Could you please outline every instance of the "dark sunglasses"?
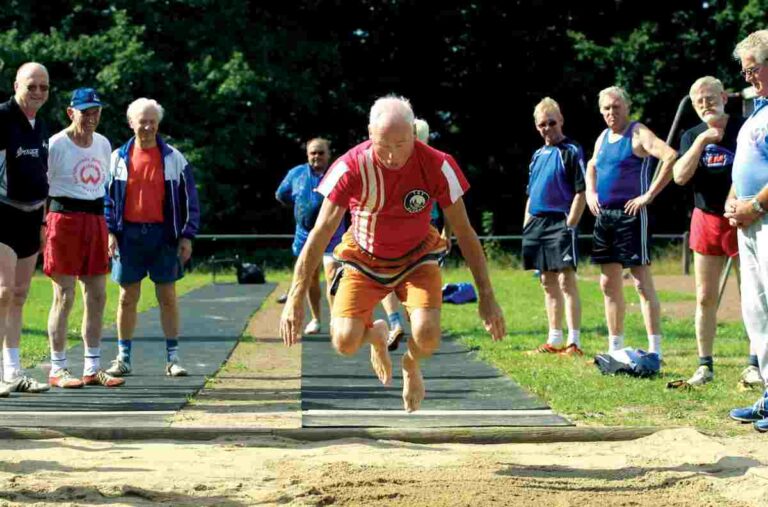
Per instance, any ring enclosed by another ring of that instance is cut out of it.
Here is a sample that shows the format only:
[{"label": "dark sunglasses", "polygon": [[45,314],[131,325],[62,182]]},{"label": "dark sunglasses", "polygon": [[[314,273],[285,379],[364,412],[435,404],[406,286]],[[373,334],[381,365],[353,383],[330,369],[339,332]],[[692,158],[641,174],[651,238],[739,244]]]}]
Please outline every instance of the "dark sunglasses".
[{"label": "dark sunglasses", "polygon": [[49,91],[49,86],[47,85],[30,85],[25,87],[28,91],[35,92],[39,89],[41,92],[45,92]]},{"label": "dark sunglasses", "polygon": [[557,121],[553,120],[548,120],[550,121],[540,123],[538,124],[537,125],[538,128],[551,127],[557,125]]}]

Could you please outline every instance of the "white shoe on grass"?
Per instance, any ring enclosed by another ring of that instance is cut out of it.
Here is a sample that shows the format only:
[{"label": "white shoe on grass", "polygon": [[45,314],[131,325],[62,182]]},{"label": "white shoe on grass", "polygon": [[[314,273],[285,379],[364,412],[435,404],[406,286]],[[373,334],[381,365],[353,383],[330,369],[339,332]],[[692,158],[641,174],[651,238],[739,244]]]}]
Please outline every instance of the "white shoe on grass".
[{"label": "white shoe on grass", "polygon": [[688,385],[693,386],[701,386],[712,381],[714,378],[713,371],[709,367],[705,365],[700,365],[697,369],[691,378],[687,380]]},{"label": "white shoe on grass", "polygon": [[320,322],[316,319],[312,319],[306,326],[304,330],[304,334],[307,335],[317,334],[320,332],[321,328]]}]

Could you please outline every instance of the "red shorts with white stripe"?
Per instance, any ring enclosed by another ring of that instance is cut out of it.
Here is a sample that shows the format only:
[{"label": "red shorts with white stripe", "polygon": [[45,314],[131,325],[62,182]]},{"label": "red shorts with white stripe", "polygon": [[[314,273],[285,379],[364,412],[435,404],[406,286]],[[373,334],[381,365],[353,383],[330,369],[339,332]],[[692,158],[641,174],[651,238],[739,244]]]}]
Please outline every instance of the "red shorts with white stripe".
[{"label": "red shorts with white stripe", "polygon": [[704,211],[698,208],[694,208],[691,221],[689,246],[693,251],[704,255],[733,257],[738,256],[737,230],[729,224],[725,217]]},{"label": "red shorts with white stripe", "polygon": [[108,233],[104,216],[80,212],[50,212],[47,218],[46,241],[44,252],[44,272],[49,276],[55,274],[75,276],[89,276],[104,275],[109,272],[108,241]]}]

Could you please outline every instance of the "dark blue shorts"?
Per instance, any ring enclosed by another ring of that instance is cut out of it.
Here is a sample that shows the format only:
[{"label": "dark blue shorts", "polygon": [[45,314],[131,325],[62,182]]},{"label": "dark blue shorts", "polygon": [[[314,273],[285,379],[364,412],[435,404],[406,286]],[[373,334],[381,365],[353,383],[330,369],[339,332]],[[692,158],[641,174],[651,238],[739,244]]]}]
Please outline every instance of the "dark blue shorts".
[{"label": "dark blue shorts", "polygon": [[576,269],[578,265],[578,254],[576,229],[567,227],[567,215],[563,213],[546,213],[539,215],[532,215],[523,229],[523,257],[524,269],[530,270],[537,269],[543,272],[560,272],[568,268]]},{"label": "dark blue shorts", "polygon": [[620,263],[624,268],[638,266],[647,265],[651,263],[649,246],[648,217],[647,209],[643,208],[637,215],[632,216],[619,209],[602,209],[595,222],[593,234],[593,241],[592,262],[597,264]]},{"label": "dark blue shorts", "polygon": [[112,264],[112,279],[120,285],[132,284],[140,281],[149,274],[150,279],[156,284],[171,283],[183,278],[183,269],[178,254],[178,246],[174,244],[169,244],[165,233],[163,224],[147,224],[125,223],[122,233],[118,237],[118,250]]}]

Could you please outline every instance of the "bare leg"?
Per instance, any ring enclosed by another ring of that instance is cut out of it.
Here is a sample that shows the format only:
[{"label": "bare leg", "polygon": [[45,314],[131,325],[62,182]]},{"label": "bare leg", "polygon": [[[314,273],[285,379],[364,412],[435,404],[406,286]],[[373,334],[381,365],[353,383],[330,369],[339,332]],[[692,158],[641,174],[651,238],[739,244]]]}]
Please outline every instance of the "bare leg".
[{"label": "bare leg", "polygon": [[623,335],[624,329],[624,324],[625,304],[623,292],[622,271],[622,266],[618,263],[610,263],[601,265],[602,274],[600,280],[601,289],[604,295],[605,313],[607,326],[610,335],[615,336]]},{"label": "bare leg", "polygon": [[440,309],[415,308],[411,313],[412,339],[408,341],[408,351],[403,355],[402,364],[404,385],[403,390],[404,409],[408,412],[418,410],[425,396],[425,389],[419,361],[432,355],[440,345]]},{"label": "bare leg", "polygon": [[175,339],[179,337],[179,316],[175,286],[175,281],[170,283],[156,284],[155,287],[156,296],[159,306],[162,329],[166,338]]},{"label": "bare leg", "polygon": [[53,298],[52,305],[49,312],[48,325],[48,332],[51,350],[57,352],[61,352],[66,350],[68,319],[75,300],[75,291],[76,277],[69,275],[53,274],[51,277],[53,292]]},{"label": "bare leg", "polygon": [[102,335],[103,319],[106,300],[106,275],[97,275],[80,277],[81,288],[84,304],[84,312],[82,324],[82,335],[86,347],[93,348],[100,347]]},{"label": "bare leg", "polygon": [[135,330],[137,315],[137,307],[141,291],[141,282],[137,282],[132,284],[121,285],[120,289],[118,310],[117,313],[117,328],[119,340],[132,340]]},{"label": "bare leg", "polygon": [[563,308],[563,299],[558,280],[560,273],[549,271],[541,272],[540,282],[544,291],[544,295],[545,305],[549,327],[550,330],[559,330],[562,328]]},{"label": "bare leg", "polygon": [[19,348],[21,334],[23,307],[26,301],[28,294],[32,276],[34,272],[38,254],[36,253],[32,255],[16,261],[15,275],[12,304],[11,303],[6,322],[5,339],[5,348]]},{"label": "bare leg", "polygon": [[4,244],[0,243],[0,340],[4,344],[6,339],[7,323],[10,310],[13,300],[13,292],[15,284],[15,274],[17,258],[16,254],[11,248]]},{"label": "bare leg", "polygon": [[727,257],[719,256],[708,256],[694,252],[694,265],[696,284],[697,303],[695,317],[695,326],[699,357],[713,356],[713,344],[716,332],[716,324],[717,302],[719,286],[719,279]]},{"label": "bare leg", "polygon": [[661,335],[660,314],[660,305],[653,281],[650,266],[640,266],[632,267],[630,271],[634,279],[636,290],[640,298],[641,307],[646,329],[648,335]]},{"label": "bare leg", "polygon": [[319,265],[311,280],[311,283],[307,294],[307,298],[309,305],[312,319],[319,321],[321,320],[320,299],[321,299],[320,276],[320,267]]},{"label": "bare leg", "polygon": [[375,321],[372,328],[367,328],[361,319],[342,317],[333,317],[332,342],[334,347],[340,354],[348,356],[354,355],[364,343],[369,343],[371,347],[371,361],[373,369],[382,384],[387,385],[391,383],[392,377],[392,362],[386,345],[387,333],[386,323],[382,320]]},{"label": "bare leg", "polygon": [[329,310],[332,310],[334,297],[331,293],[331,286],[340,265],[339,263],[330,258],[326,256],[323,260],[323,264],[324,272],[326,283],[326,296],[329,306]]},{"label": "bare leg", "polygon": [[382,301],[382,305],[384,309],[387,316],[394,313],[398,312],[400,307],[399,301],[394,291],[387,294]]},{"label": "bare leg", "polygon": [[579,330],[581,323],[581,307],[580,294],[578,288],[576,277],[576,273],[574,269],[569,268],[561,272],[559,278],[560,289],[563,294],[565,302],[565,312],[567,324],[569,330]]}]

